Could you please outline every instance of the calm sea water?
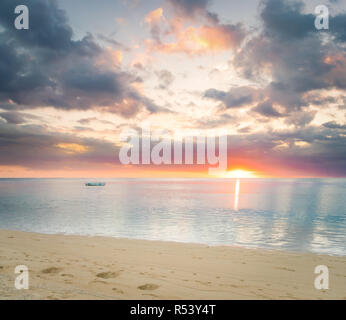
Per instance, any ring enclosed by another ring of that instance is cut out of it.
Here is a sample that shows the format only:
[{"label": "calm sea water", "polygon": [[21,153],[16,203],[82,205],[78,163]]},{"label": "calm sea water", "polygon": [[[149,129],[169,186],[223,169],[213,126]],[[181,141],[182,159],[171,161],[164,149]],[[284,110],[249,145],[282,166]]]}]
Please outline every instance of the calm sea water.
[{"label": "calm sea water", "polygon": [[45,233],[114,236],[141,239],[202,243],[212,245],[236,245],[249,247],[346,255],[346,179],[239,179],[198,180],[182,179],[104,179],[108,184],[104,187],[86,187],[83,179],[0,179],[0,228]]}]

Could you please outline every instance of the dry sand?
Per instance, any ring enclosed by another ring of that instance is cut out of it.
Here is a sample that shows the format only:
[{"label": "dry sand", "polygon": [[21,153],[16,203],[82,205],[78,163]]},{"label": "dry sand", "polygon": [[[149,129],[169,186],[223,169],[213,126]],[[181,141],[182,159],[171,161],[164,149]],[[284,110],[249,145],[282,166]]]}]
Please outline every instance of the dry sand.
[{"label": "dry sand", "polygon": [[[346,299],[346,257],[340,257],[261,250],[256,250],[225,246],[213,247],[202,245],[96,237],[48,235],[0,230],[0,299]],[[314,270],[317,265],[325,265],[329,267],[330,286],[329,290],[319,291],[314,288]],[[15,274],[13,269],[18,265],[25,265],[29,268],[30,286],[29,290],[15,290],[14,285]]]}]

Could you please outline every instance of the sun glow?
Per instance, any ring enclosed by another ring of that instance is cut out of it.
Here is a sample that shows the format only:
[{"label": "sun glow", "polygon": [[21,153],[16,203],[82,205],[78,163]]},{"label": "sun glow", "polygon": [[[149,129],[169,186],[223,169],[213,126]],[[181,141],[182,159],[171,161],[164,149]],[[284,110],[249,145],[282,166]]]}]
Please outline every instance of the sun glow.
[{"label": "sun glow", "polygon": [[237,170],[232,170],[227,172],[225,176],[227,178],[234,178],[238,179],[243,178],[255,178],[257,177],[255,173],[254,172],[240,169],[235,169]]}]

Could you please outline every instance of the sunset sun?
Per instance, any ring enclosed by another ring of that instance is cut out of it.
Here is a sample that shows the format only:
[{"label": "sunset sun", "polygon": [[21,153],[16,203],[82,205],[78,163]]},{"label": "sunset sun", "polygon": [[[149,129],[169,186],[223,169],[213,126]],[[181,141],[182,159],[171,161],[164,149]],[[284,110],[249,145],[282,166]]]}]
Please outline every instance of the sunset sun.
[{"label": "sunset sun", "polygon": [[257,176],[254,172],[246,170],[240,169],[237,169],[229,171],[226,174],[226,178],[238,178],[236,179],[243,178],[256,178]]}]

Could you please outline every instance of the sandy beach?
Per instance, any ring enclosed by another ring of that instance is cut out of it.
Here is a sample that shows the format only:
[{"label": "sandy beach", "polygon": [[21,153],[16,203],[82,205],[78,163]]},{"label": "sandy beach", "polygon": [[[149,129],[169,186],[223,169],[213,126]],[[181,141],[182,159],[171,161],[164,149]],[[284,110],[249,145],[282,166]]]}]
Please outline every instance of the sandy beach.
[{"label": "sandy beach", "polygon": [[[0,230],[0,299],[220,299],[346,299],[346,257],[292,253],[222,246],[214,247],[203,245],[95,237],[38,234],[12,231]],[[317,265],[326,265],[329,269],[329,289],[320,291],[314,288],[314,270]],[[14,288],[15,273],[14,268],[18,265],[26,265],[29,269],[29,290],[18,290]]]}]

